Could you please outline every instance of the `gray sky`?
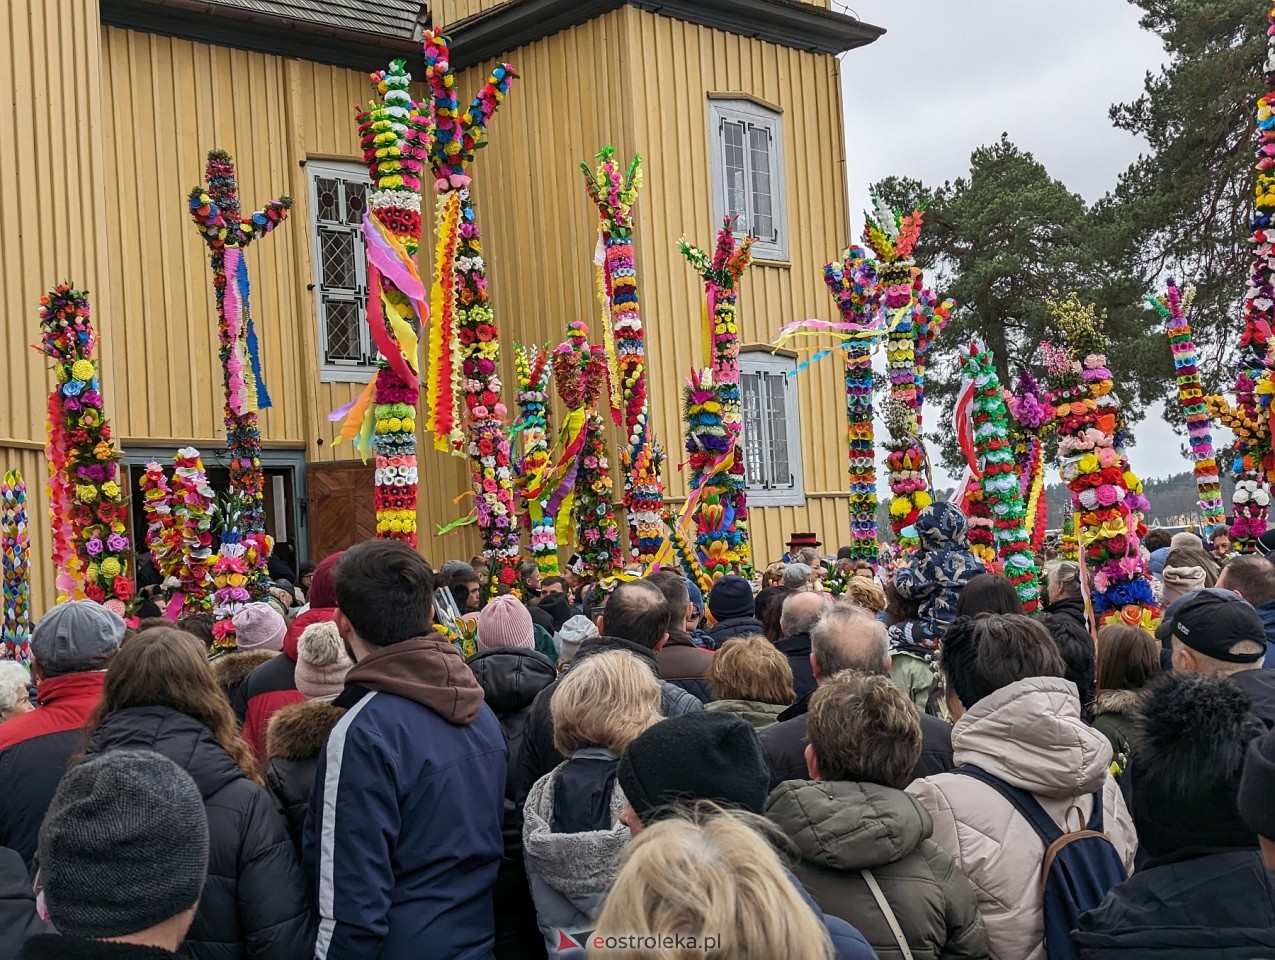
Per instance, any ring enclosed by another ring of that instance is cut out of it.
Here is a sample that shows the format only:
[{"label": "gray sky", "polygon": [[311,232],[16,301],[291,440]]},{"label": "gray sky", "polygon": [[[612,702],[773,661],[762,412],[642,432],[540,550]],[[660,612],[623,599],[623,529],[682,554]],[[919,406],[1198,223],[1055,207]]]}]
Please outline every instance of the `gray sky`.
[{"label": "gray sky", "polygon": [[[1138,26],[1139,10],[1123,0],[1068,0],[1060,4],[1039,0],[856,0],[848,7],[862,19],[888,29],[877,42],[843,56],[842,65],[852,217],[857,236],[862,227],[868,184],[894,173],[936,185],[968,173],[970,152],[1007,132],[1011,140],[1037,157],[1053,176],[1092,203],[1113,186],[1117,175],[1145,149],[1145,142],[1111,126],[1106,112],[1112,103],[1131,100],[1141,92],[1145,74],[1158,68],[1166,57],[1157,37]],[[1133,467],[1143,477],[1161,477],[1184,469],[1183,442],[1161,418],[1164,406],[1157,404],[1135,431],[1139,443],[1129,452]],[[935,477],[940,485],[955,484],[952,478]]]}]

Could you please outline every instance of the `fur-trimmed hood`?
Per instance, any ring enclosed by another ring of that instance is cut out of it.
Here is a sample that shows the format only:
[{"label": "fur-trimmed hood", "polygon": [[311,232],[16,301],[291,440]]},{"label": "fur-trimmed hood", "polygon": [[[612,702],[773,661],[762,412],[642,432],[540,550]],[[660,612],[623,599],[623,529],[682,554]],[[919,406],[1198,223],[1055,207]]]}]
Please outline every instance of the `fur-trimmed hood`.
[{"label": "fur-trimmed hood", "polygon": [[248,651],[223,654],[209,663],[217,683],[224,688],[244,679],[257,667],[278,655],[277,651]]},{"label": "fur-trimmed hood", "polygon": [[1092,716],[1096,717],[1105,714],[1132,714],[1137,711],[1142,701],[1142,690],[1102,690],[1097,693],[1092,704]]},{"label": "fur-trimmed hood", "polygon": [[347,710],[323,701],[306,701],[288,705],[276,711],[269,721],[266,741],[268,758],[301,761],[312,759],[318,756],[329,733]]}]

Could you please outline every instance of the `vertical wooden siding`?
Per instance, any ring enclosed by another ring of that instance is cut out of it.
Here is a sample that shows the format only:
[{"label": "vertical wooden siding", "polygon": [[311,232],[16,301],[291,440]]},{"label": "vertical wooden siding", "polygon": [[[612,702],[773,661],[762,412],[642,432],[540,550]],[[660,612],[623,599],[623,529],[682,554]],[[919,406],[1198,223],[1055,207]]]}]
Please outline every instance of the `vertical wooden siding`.
[{"label": "vertical wooden siding", "polygon": [[[832,314],[833,304],[822,279],[821,267],[850,241],[837,61],[623,7],[581,27],[521,48],[510,56],[521,78],[492,123],[491,146],[480,154],[475,179],[495,310],[505,341],[560,341],[566,321],[578,317],[598,326],[592,264],[597,215],[586,195],[577,163],[611,142],[625,159],[639,151],[645,158],[646,179],[637,204],[638,275],[647,340],[654,424],[668,455],[665,473],[671,499],[686,496],[686,476],[677,469],[681,454],[680,395],[684,379],[703,352],[699,327],[702,287],[676,248],[682,235],[703,246],[714,241],[708,133],[708,92],[758,97],[783,108],[791,261],[785,265],[757,264],[747,274],[740,296],[741,335],[746,342],[769,343],[784,322]],[[844,399],[841,367],[831,359],[800,376],[802,444],[807,499],[804,507],[755,509],[752,521],[758,559],[778,556],[793,529],[816,529],[831,546],[849,537],[844,465]],[[468,71],[460,84],[464,95],[481,83],[488,67]],[[506,383],[513,383],[506,357]]]},{"label": "vertical wooden siding", "polygon": [[[98,161],[102,151],[103,100],[97,79],[99,14],[97,0],[10,0],[0,6],[0,87],[7,93],[0,113],[0,306],[0,347],[5,359],[4,375],[0,377],[0,469],[21,469],[28,483],[34,578],[32,604],[37,616],[54,598],[48,568],[47,502],[43,493],[45,462],[42,449],[47,395],[52,383],[45,360],[28,346],[39,339],[37,308],[40,295],[63,278],[91,291],[99,321],[110,299],[111,279],[107,265],[107,195],[114,188]],[[118,362],[117,346],[106,341],[100,349],[104,373],[103,388],[109,412],[117,412],[127,392],[115,372]]]}]

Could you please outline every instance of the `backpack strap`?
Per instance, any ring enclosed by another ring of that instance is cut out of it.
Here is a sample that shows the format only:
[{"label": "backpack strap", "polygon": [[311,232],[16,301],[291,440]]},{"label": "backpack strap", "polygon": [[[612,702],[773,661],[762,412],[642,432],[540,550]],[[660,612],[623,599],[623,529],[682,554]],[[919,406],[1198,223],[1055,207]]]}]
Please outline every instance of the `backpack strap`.
[{"label": "backpack strap", "polygon": [[914,960],[912,952],[895,914],[878,882],[869,869],[862,869],[860,873],[884,916],[904,960]]},{"label": "backpack strap", "polygon": [[[1032,825],[1047,849],[1069,832],[1059,827],[1034,796],[975,766],[966,764],[947,772],[972,777],[992,787],[1014,806],[1023,817]],[[1084,832],[1103,834],[1103,786],[1093,794],[1093,807]]]},{"label": "backpack strap", "polygon": [[975,766],[963,765],[948,772],[967,776],[980,781],[993,788],[1012,804],[1037,833],[1047,848],[1062,836],[1064,832],[1031,794],[1007,783],[1001,779]]}]

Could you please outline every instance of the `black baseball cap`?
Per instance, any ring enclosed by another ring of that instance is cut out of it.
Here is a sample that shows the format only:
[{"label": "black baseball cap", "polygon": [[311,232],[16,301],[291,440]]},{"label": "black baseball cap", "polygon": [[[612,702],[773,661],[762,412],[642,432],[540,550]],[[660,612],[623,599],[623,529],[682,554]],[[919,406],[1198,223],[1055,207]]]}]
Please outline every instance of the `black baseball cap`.
[{"label": "black baseball cap", "polygon": [[1253,653],[1232,653],[1230,648],[1237,643],[1246,640],[1265,643],[1265,631],[1261,618],[1250,604],[1232,591],[1216,588],[1206,588],[1188,593],[1170,605],[1156,631],[1156,638],[1163,641],[1173,636],[1186,646],[1206,656],[1229,663],[1253,663],[1265,656],[1265,648]]}]

